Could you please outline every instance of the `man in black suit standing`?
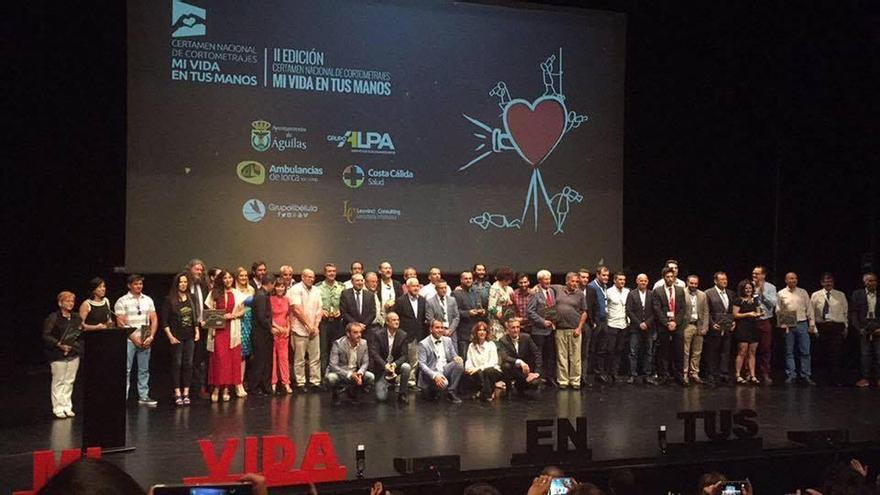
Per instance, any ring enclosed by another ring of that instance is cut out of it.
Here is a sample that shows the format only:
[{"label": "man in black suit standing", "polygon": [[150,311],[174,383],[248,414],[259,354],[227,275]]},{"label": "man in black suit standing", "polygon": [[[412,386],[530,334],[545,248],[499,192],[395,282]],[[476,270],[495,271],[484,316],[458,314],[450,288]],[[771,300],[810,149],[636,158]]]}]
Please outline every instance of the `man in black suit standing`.
[{"label": "man in black suit standing", "polygon": [[352,276],[352,287],[343,291],[340,298],[340,311],[344,326],[348,327],[348,324],[354,322],[362,324],[366,328],[371,326],[376,317],[376,312],[375,295],[364,287],[365,283],[364,276],[359,273]]},{"label": "man in black suit standing", "polygon": [[376,392],[377,400],[382,401],[387,399],[388,389],[394,386],[395,381],[399,380],[398,397],[398,402],[402,404],[408,404],[408,384],[412,368],[408,361],[407,338],[406,332],[400,329],[400,318],[395,312],[388,312],[385,317],[385,325],[373,335],[368,347],[370,358],[370,371],[376,376]]},{"label": "man in black suit standing", "polygon": [[675,271],[670,267],[665,267],[662,272],[664,283],[655,289],[653,304],[655,320],[657,324],[657,361],[659,380],[663,383],[668,382],[673,375],[679,385],[686,386],[683,378],[684,352],[684,346],[683,331],[686,317],[684,289],[674,284],[676,280]]},{"label": "man in black suit standing", "polygon": [[501,364],[503,379],[508,385],[508,392],[512,392],[511,387],[515,386],[518,395],[525,396],[527,389],[535,388],[540,384],[541,372],[541,354],[537,346],[528,334],[520,332],[520,323],[518,318],[510,318],[505,323],[506,335],[498,341],[499,360]]},{"label": "man in black suit standing", "polygon": [[[418,279],[413,277],[406,280],[405,285],[405,293],[396,299],[393,310],[400,318],[400,326],[407,336],[409,363],[415,371],[418,361],[418,343],[428,335],[426,324],[426,299],[419,295],[420,286]],[[411,374],[410,385],[415,385],[415,373]]]},{"label": "man in black suit standing", "polygon": [[271,377],[272,356],[274,345],[274,340],[272,332],[272,313],[270,301],[270,294],[274,291],[275,277],[271,275],[261,275],[261,287],[255,291],[252,304],[253,310],[253,325],[251,335],[253,354],[248,371],[250,393],[257,395],[266,395],[270,394],[269,384]]},{"label": "man in black suit standing", "polygon": [[860,365],[861,377],[856,386],[862,388],[870,386],[869,378],[873,360],[874,374],[877,387],[880,387],[880,320],[877,315],[877,275],[869,272],[862,276],[864,288],[854,291],[852,295],[852,304],[850,308],[850,323],[859,332],[860,344]]},{"label": "man in black suit standing", "polygon": [[460,274],[460,284],[453,292],[453,297],[455,300],[459,311],[458,336],[458,351],[460,356],[466,356],[468,345],[471,340],[473,326],[478,322],[485,320],[486,312],[486,307],[482,302],[482,297],[479,290],[473,286],[473,276],[472,272],[466,271]]},{"label": "man in black suit standing", "polygon": [[[654,293],[648,289],[649,280],[646,274],[642,273],[636,277],[636,288],[628,293],[626,304],[626,312],[630,322],[629,349],[630,376],[625,383],[633,384],[640,375],[646,384],[658,384],[653,376],[654,346],[654,341],[656,337],[656,330],[654,326],[654,313],[653,307]],[[641,376],[639,372],[639,366],[641,366]]]},{"label": "man in black suit standing", "polygon": [[719,271],[714,274],[714,287],[705,291],[709,312],[709,326],[707,334],[704,339],[704,358],[706,365],[706,384],[711,385],[717,385],[721,383],[728,383],[730,379],[730,362],[732,333],[735,327],[732,312],[733,303],[736,299],[736,294],[728,288],[728,278],[725,272]]}]

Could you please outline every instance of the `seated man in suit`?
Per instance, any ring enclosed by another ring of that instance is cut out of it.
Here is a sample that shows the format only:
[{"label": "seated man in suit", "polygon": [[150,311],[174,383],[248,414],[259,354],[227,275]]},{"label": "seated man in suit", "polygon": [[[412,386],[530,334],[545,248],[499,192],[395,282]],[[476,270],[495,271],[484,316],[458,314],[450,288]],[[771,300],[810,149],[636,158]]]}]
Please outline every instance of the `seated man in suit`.
[{"label": "seated man in suit", "polygon": [[460,348],[458,345],[458,337],[457,328],[460,321],[460,317],[458,307],[455,298],[448,294],[449,291],[447,281],[441,280],[435,284],[436,291],[436,295],[428,299],[426,303],[426,320],[431,321],[438,320],[443,322],[444,330],[444,335],[451,338],[456,349],[460,354]]},{"label": "seated man in suit", "polygon": [[408,382],[412,368],[408,361],[407,333],[400,329],[400,318],[395,312],[388,312],[385,317],[385,325],[372,336],[372,340],[369,344],[370,370],[378,378],[376,384],[376,396],[379,401],[386,401],[389,387],[393,387],[396,381],[399,379],[398,402],[402,404],[408,404]]},{"label": "seated man in suit", "polygon": [[436,400],[438,393],[445,393],[449,401],[455,404],[460,404],[461,400],[455,392],[464,369],[463,360],[458,354],[450,338],[443,335],[444,331],[443,322],[435,319],[431,325],[431,334],[419,343],[418,354],[419,373],[418,384],[427,400]]},{"label": "seated man in suit", "polygon": [[373,385],[376,376],[367,370],[369,365],[368,345],[361,337],[365,326],[356,322],[350,322],[346,327],[346,335],[334,341],[331,352],[329,364],[325,374],[326,386],[332,390],[332,404],[338,406],[341,402],[339,391],[346,388],[352,403],[358,403],[358,393]]},{"label": "seated man in suit", "polygon": [[527,389],[536,387],[540,384],[541,372],[541,354],[537,346],[529,335],[520,332],[520,323],[518,318],[510,318],[505,323],[506,335],[498,341],[498,351],[504,381],[508,384],[508,389],[514,384],[518,394],[524,396]]}]

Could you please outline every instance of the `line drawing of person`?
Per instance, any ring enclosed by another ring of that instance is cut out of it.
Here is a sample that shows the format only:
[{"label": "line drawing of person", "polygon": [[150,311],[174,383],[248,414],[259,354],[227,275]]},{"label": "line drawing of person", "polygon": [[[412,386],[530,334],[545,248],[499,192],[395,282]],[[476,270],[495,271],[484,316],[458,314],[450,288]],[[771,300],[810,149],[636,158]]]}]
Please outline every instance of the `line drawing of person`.
[{"label": "line drawing of person", "polygon": [[[558,72],[553,72],[553,66],[556,60],[556,54],[549,56],[544,62],[540,64],[542,71],[543,80],[545,88],[544,92],[544,96],[550,95],[557,96],[564,100],[564,96],[561,92],[561,79],[562,73],[561,64]],[[556,84],[556,78],[559,78],[560,87],[557,91]]]},{"label": "line drawing of person", "polygon": [[497,96],[500,100],[498,104],[503,111],[507,104],[511,101],[511,97],[505,82],[500,80],[493,88],[489,93],[490,96]]},{"label": "line drawing of person", "polygon": [[487,212],[483,212],[482,214],[470,219],[470,223],[477,225],[486,231],[490,226],[500,228],[520,228],[520,219],[508,220],[505,214],[494,214]]},{"label": "line drawing of person", "polygon": [[551,197],[551,203],[552,207],[555,211],[556,230],[553,235],[564,233],[563,228],[567,216],[570,210],[570,204],[573,202],[580,203],[584,200],[582,195],[568,186],[565,186],[562,191]]}]

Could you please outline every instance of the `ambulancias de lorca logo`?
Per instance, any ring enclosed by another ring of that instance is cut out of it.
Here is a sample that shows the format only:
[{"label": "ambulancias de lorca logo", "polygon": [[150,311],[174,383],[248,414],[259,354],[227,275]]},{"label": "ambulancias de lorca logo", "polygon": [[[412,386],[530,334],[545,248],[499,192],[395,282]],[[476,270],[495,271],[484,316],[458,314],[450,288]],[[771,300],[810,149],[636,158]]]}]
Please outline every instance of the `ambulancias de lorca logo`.
[{"label": "ambulancias de lorca logo", "polygon": [[258,199],[249,199],[242,205],[242,213],[245,219],[251,222],[256,223],[262,220],[265,216],[266,212],[266,208],[263,202]]},{"label": "ambulancias de lorca logo", "polygon": [[268,121],[259,120],[252,122],[251,139],[251,144],[254,150],[261,152],[267,151],[272,146],[271,129],[271,125]]},{"label": "ambulancias de lorca logo", "polygon": [[566,185],[557,193],[551,196],[548,192],[539,168],[568,133],[588,120],[588,116],[567,109],[565,96],[562,85],[562,48],[559,53],[551,55],[540,65],[544,86],[544,93],[534,100],[512,99],[505,82],[499,81],[488,94],[499,99],[503,128],[495,128],[467,115],[462,116],[480,129],[473,135],[488,142],[479,143],[474,150],[480,154],[457,170],[463,171],[492,154],[515,151],[525,163],[533,169],[522,213],[516,216],[501,213],[484,211],[470,219],[470,223],[488,231],[490,227],[519,229],[525,224],[527,217],[533,217],[534,231],[538,231],[539,211],[547,208],[555,225],[554,235],[562,233],[572,203],[581,203],[584,197],[577,191]]},{"label": "ambulancias de lorca logo", "polygon": [[247,160],[239,163],[236,168],[238,177],[243,181],[251,184],[260,185],[264,183],[266,178],[266,169],[261,163],[253,160]]},{"label": "ambulancias de lorca logo", "polygon": [[172,33],[173,38],[185,37],[204,36],[206,33],[206,9],[191,5],[179,0],[172,0],[172,17],[171,21]]}]

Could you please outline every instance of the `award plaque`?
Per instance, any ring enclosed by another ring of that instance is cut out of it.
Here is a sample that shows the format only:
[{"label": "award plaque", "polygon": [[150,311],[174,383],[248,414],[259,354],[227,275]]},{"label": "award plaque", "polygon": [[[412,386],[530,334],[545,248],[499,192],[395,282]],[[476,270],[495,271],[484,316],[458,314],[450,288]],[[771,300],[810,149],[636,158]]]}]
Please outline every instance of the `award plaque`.
[{"label": "award plaque", "polygon": [[546,320],[551,321],[555,326],[558,322],[558,315],[557,310],[555,306],[547,306],[538,310],[539,315]]},{"label": "award plaque", "polygon": [[797,315],[796,311],[792,310],[787,310],[781,309],[777,311],[777,322],[778,326],[783,327],[793,327],[797,326]]},{"label": "award plaque", "polygon": [[205,309],[203,315],[205,324],[205,328],[215,329],[224,328],[226,324],[225,314],[223,310]]}]

